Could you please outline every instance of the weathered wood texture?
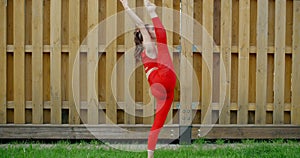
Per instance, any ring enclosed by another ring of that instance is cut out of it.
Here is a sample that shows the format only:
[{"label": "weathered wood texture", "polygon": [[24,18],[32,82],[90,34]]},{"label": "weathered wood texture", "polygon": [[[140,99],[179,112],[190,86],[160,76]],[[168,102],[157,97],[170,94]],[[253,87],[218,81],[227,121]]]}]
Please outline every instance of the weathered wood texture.
[{"label": "weathered wood texture", "polygon": [[[133,140],[147,140],[150,127],[150,125],[121,125],[117,127],[108,125],[0,125],[0,139],[13,139],[11,138],[20,139],[89,139],[112,140],[132,139]],[[278,138],[293,139],[300,138],[299,126],[282,125],[216,125],[212,126],[206,125],[196,125],[192,127],[192,139],[204,138],[211,139],[217,139],[221,138],[230,139],[243,139],[245,138],[262,139]],[[169,140],[177,139],[179,135],[179,125],[165,125],[160,134],[160,139],[171,139]],[[208,129],[209,131],[206,135],[200,135],[207,132]],[[237,133],[234,135],[231,133]]]},{"label": "weathered wood texture", "polygon": [[293,27],[293,57],[292,55],[293,60],[292,61],[293,65],[292,70],[293,70],[292,75],[292,97],[291,122],[292,124],[296,124],[299,125],[300,123],[300,97],[298,97],[300,94],[300,82],[298,82],[300,79],[300,71],[296,71],[294,70],[298,70],[300,66],[300,1],[295,1],[294,3],[293,14],[294,12],[293,18],[294,16]]},{"label": "weathered wood texture", "polygon": [[[273,139],[277,138],[288,139],[292,139],[299,138],[299,126],[281,125],[221,125],[209,126],[202,125],[204,126],[198,125],[200,126],[193,126],[192,134],[192,138],[195,139],[202,137],[202,138],[213,139],[242,139],[246,138],[253,139]],[[200,128],[200,133],[199,131]]]},{"label": "weathered wood texture", "polygon": [[256,81],[256,103],[257,101],[256,117],[255,119],[257,124],[264,124],[266,120],[266,114],[267,92],[267,61],[268,57],[267,55],[268,37],[267,32],[268,34],[268,10],[265,8],[268,8],[268,0],[260,0],[262,1],[258,1],[257,18],[258,19],[257,24],[257,29],[258,27],[257,34],[257,60]]},{"label": "weathered wood texture", "polygon": [[61,84],[61,71],[62,73],[61,67],[62,63],[61,57],[62,59],[61,46],[61,30],[62,32],[61,23],[61,12],[62,8],[60,0],[51,0],[50,3],[50,89],[51,111],[51,123],[54,124],[61,124],[62,122],[61,116],[62,114],[61,106],[62,102],[61,89],[62,85]]},{"label": "weathered wood texture", "polygon": [[[69,130],[68,125],[62,127],[54,125],[68,124],[108,125],[117,124],[139,128],[139,124],[151,125],[155,116],[155,100],[149,91],[149,87],[142,65],[134,60],[134,48],[133,33],[136,27],[130,18],[126,15],[120,2],[116,0],[91,0],[87,1],[73,0],[0,0],[0,124],[52,124],[49,128],[64,128]],[[275,133],[273,137],[281,136],[280,130],[286,130],[292,133],[286,137],[293,137],[292,132],[297,129],[300,122],[300,85],[298,81],[300,77],[300,39],[300,2],[296,0],[234,0],[230,1],[222,0],[152,0],[157,6],[158,14],[167,30],[168,46],[174,63],[177,80],[173,105],[168,115],[166,124],[185,126],[193,125],[193,138],[195,138],[195,129],[200,125],[220,124],[207,134],[207,138],[262,138],[271,138],[271,130]],[[146,23],[152,23],[145,9],[143,1],[133,0],[129,4]],[[4,128],[25,128],[25,126],[9,125]],[[28,131],[37,126],[27,126]],[[216,133],[225,130],[225,135]],[[230,123],[239,125],[231,128]],[[240,129],[241,133],[231,132]],[[258,132],[265,133],[265,135],[260,136]],[[48,129],[45,125],[40,128]],[[250,133],[243,132],[250,129]],[[73,138],[82,138],[77,135]]]},{"label": "weathered wood texture", "polygon": [[[131,139],[135,140],[142,139],[147,139],[151,125],[122,125],[118,126],[110,125],[0,125],[0,135],[1,133],[0,139],[9,139],[13,138],[18,139],[75,139],[98,139],[102,140],[111,139],[115,140],[120,139]],[[179,137],[178,125],[169,125],[162,129],[159,137],[162,139],[175,139]]]},{"label": "weathered wood texture", "polygon": [[[6,4],[7,5],[5,0],[3,0],[1,1],[0,2],[0,47],[0,85],[7,85],[7,76],[6,78],[7,72],[7,56],[6,52],[7,42],[7,8]],[[5,86],[0,86],[0,122],[1,124],[5,124],[7,121],[7,87]]]}]

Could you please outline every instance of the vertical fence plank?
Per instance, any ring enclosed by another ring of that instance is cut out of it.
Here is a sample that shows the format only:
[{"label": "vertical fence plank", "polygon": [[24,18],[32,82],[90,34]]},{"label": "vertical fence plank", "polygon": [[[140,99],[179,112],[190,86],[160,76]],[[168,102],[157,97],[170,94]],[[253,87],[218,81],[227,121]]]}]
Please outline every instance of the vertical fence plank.
[{"label": "vertical fence plank", "polygon": [[25,1],[23,0],[14,0],[13,5],[14,3],[14,11],[13,16],[14,22],[14,47],[15,45],[14,54],[14,99],[15,103],[14,116],[14,123],[21,124],[25,123],[25,44],[25,14],[24,16],[25,10]]},{"label": "vertical fence plank", "polygon": [[275,1],[275,64],[274,85],[274,104],[273,119],[273,123],[276,124],[283,124],[284,122],[284,96],[285,74],[285,46],[286,16],[286,1],[284,0],[279,0]]},{"label": "vertical fence plank", "polygon": [[[134,44],[132,41],[132,31],[135,27],[134,23],[133,23],[128,14],[125,13],[125,41],[125,65],[126,63],[125,70],[125,78],[124,82],[125,82],[124,86],[125,93],[124,91],[125,97],[125,105],[124,109],[125,113],[124,118],[124,123],[127,124],[135,124],[135,73],[135,63],[136,65],[134,54]],[[136,1],[129,1],[129,5],[132,9],[136,7]]]},{"label": "vertical fence plank", "polygon": [[[6,78],[7,80],[6,68],[7,70],[6,66],[7,62],[6,63],[7,57],[6,58],[7,51],[6,53],[6,48],[7,26],[6,28],[7,22],[6,11],[7,11],[6,7],[7,3],[6,0],[1,0],[0,3],[0,77],[0,85],[7,85]],[[7,96],[6,92],[7,92],[6,86],[0,86],[0,124],[4,124],[7,122],[6,119],[7,114],[6,116],[7,110],[6,112],[7,105],[7,101],[6,96]]]},{"label": "vertical fence plank", "polygon": [[117,55],[117,24],[117,16],[115,15],[117,12],[117,1],[115,0],[110,0],[106,2],[106,13],[109,18],[106,24],[106,42],[108,46],[106,48],[106,123],[109,124],[116,124],[117,122],[117,115],[116,96],[114,96],[113,92],[116,92],[116,74],[114,74],[113,70],[116,63]]},{"label": "vertical fence plank", "polygon": [[50,5],[50,48],[51,46],[50,53],[50,83],[51,89],[50,87],[51,113],[51,123],[54,124],[60,124],[62,121],[61,116],[62,112],[61,110],[62,106],[61,95],[61,8],[61,1],[59,0],[51,0]]},{"label": "vertical fence plank", "polygon": [[219,98],[220,106],[220,111],[219,109],[220,116],[219,123],[222,124],[229,124],[230,122],[230,95],[231,83],[230,85],[231,79],[231,45],[232,15],[232,1],[223,1],[225,0],[221,1],[221,47],[220,51],[221,55],[220,66],[220,100]]},{"label": "vertical fence plank", "polygon": [[[162,23],[163,23],[165,28],[167,32],[167,41],[170,53],[171,53],[171,57],[173,60],[173,17],[173,0],[163,0],[162,3]],[[172,106],[168,114],[166,121],[167,124],[171,124],[172,122],[173,110]]]},{"label": "vertical fence plank", "polygon": [[300,63],[300,1],[294,1],[293,15],[294,19],[293,24],[293,48],[292,53],[293,51],[292,60],[292,100],[291,119],[291,123],[295,125],[300,125],[300,81],[299,83],[300,77],[300,69],[299,71]]},{"label": "vertical fence plank", "polygon": [[[147,80],[144,69],[143,67],[143,123],[146,124],[152,124],[154,119],[154,107],[155,109],[154,101],[155,101],[153,96],[151,95],[149,90],[150,90],[148,81]],[[150,16],[149,16],[147,11],[145,7],[140,7],[142,8],[138,9],[143,11],[143,17],[144,23],[148,24],[152,24]],[[149,0],[153,3],[154,3],[154,0]]]},{"label": "vertical fence plank", "polygon": [[[98,75],[96,75],[98,70],[97,68],[98,62],[98,28],[96,28],[98,23],[98,0],[89,0],[88,3],[88,18],[87,22],[88,26],[88,34],[87,41],[88,45],[87,60],[87,89],[88,115],[88,124],[98,124],[98,113],[99,109],[98,102]],[[108,98],[106,101],[109,102]]]},{"label": "vertical fence plank", "polygon": [[211,124],[212,122],[212,110],[211,106],[212,100],[212,93],[213,93],[212,89],[213,83],[212,84],[213,78],[213,48],[214,44],[213,39],[213,25],[214,5],[214,1],[210,0],[204,0],[203,3],[203,27],[204,27],[202,39],[203,43],[202,48],[202,54],[203,58],[202,67],[202,101],[201,116],[202,124]]},{"label": "vertical fence plank", "polygon": [[43,123],[43,1],[39,0],[33,0],[32,3],[32,45],[33,49],[32,54],[32,78],[33,82],[32,87],[32,123],[40,124]]},{"label": "vertical fence plank", "polygon": [[193,64],[193,51],[192,47],[193,41],[193,7],[194,3],[193,0],[183,0],[182,3],[182,30],[181,34],[182,38],[181,40],[182,48],[180,64],[180,98],[180,125],[183,126],[188,126],[191,124],[192,120],[192,114],[191,116],[192,110],[192,78],[193,72],[192,68]]},{"label": "vertical fence plank", "polygon": [[239,106],[237,122],[239,124],[247,124],[248,122],[248,103],[249,71],[249,52],[250,30],[250,0],[242,0],[244,1],[239,1],[239,43],[238,50],[239,54],[238,71],[238,106]]},{"label": "vertical fence plank", "polygon": [[80,34],[80,0],[69,0],[69,17],[70,15],[69,22],[69,123],[72,124],[79,124],[80,122],[80,115],[79,117],[80,111],[80,78],[79,74],[80,66],[79,68],[80,56],[79,46]]},{"label": "vertical fence plank", "polygon": [[182,0],[182,11],[181,18],[182,22],[181,29],[181,45],[182,47],[180,59],[180,106],[179,121],[180,127],[179,131],[180,137],[179,144],[190,144],[191,142],[190,135],[192,122],[193,120],[192,115],[192,111],[193,87],[192,89],[193,81],[193,42],[193,30],[194,22],[193,18],[194,14],[194,0]]},{"label": "vertical fence plank", "polygon": [[257,46],[257,60],[256,81],[256,104],[255,119],[255,123],[258,124],[265,124],[266,122],[266,115],[267,93],[267,64],[268,56],[267,58],[268,44],[268,0],[260,0],[257,5],[258,9],[257,10],[257,40],[256,44]]}]

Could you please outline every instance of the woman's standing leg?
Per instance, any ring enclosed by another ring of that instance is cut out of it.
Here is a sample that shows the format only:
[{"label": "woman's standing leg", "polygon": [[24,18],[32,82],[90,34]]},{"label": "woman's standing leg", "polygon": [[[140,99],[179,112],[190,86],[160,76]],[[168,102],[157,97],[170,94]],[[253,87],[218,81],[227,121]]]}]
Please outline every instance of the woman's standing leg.
[{"label": "woman's standing leg", "polygon": [[167,116],[172,104],[173,100],[174,93],[169,93],[167,99],[161,100],[157,100],[157,105],[156,103],[157,108],[156,109],[156,113],[155,117],[154,122],[150,131],[148,138],[148,150],[150,150],[154,151],[157,143],[159,133],[165,122]]}]

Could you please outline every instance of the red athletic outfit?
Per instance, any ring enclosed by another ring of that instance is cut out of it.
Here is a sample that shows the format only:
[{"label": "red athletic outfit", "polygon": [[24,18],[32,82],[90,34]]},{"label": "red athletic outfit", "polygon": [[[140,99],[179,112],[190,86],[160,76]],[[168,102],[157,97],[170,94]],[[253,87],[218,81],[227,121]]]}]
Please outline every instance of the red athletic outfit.
[{"label": "red athletic outfit", "polygon": [[153,26],[154,24],[157,43],[157,59],[152,59],[146,56],[145,51],[141,54],[142,60],[151,90],[152,95],[156,98],[156,115],[151,129],[149,134],[148,141],[148,150],[155,150],[155,148],[160,130],[162,128],[173,101],[174,95],[174,90],[176,83],[176,77],[173,64],[168,50],[167,43],[166,32],[159,18],[155,17],[156,18],[152,18]]}]

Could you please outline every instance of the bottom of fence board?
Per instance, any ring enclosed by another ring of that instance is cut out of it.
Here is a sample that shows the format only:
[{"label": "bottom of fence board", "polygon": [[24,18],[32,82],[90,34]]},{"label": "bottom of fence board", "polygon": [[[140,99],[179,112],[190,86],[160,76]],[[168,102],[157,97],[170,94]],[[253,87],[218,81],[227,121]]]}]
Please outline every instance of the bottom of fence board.
[{"label": "bottom of fence board", "polygon": [[192,131],[192,139],[202,138],[211,139],[274,139],[278,138],[289,139],[300,139],[300,126],[292,125],[214,125],[210,126],[210,125],[205,126],[201,125],[194,125]]},{"label": "bottom of fence board", "polygon": [[[6,124],[4,125],[0,125],[0,139],[78,139],[89,139],[112,140],[147,140],[149,131],[152,125],[34,125],[28,124],[24,125]],[[276,138],[293,139],[300,139],[300,126],[286,125],[211,125],[193,125],[191,131],[191,139],[203,138],[210,139],[272,139]],[[166,125],[161,131],[159,138],[161,140],[178,140],[180,137],[179,133],[180,125]]]},{"label": "bottom of fence board", "polygon": [[[140,140],[147,139],[151,125],[28,125],[30,124],[22,125],[16,125],[10,124],[12,125],[0,125],[0,139],[92,139],[109,140],[113,140],[124,139],[122,140],[131,139]],[[174,125],[170,126],[164,127],[161,131],[159,138],[162,139],[178,139],[178,126]]]}]

